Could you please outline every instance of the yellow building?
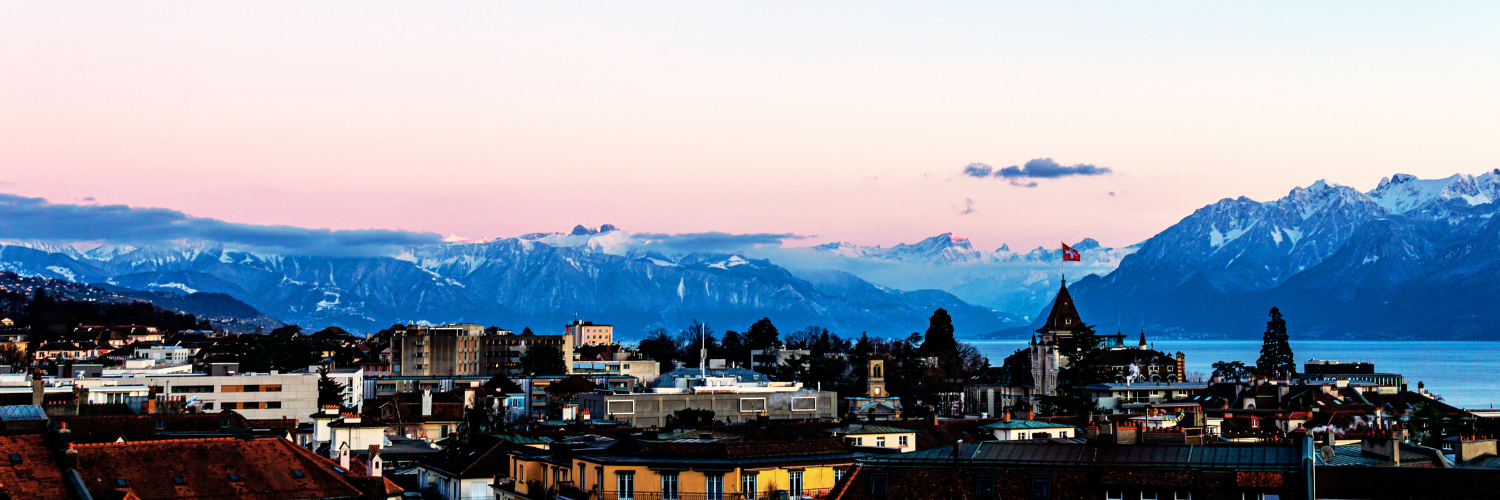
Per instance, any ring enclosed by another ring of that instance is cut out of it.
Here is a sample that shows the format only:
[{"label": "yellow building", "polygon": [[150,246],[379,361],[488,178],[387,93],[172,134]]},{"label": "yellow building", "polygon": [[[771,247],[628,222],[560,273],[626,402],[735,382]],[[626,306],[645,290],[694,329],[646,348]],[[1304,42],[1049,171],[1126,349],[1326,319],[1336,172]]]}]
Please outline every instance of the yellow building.
[{"label": "yellow building", "polygon": [[510,479],[496,488],[500,499],[542,499],[551,491],[575,498],[599,498],[603,500],[638,500],[650,499],[737,500],[818,497],[827,493],[862,454],[841,441],[826,440],[735,442],[709,441],[645,441],[623,440],[605,448],[571,448],[555,442],[549,451],[515,450],[511,452]]}]

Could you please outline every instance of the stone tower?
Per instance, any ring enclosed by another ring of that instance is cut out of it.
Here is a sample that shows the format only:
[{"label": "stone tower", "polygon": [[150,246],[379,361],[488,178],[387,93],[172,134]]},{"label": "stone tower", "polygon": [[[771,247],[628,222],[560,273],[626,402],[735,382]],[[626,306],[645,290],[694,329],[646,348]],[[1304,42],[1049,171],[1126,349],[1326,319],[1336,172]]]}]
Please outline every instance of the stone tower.
[{"label": "stone tower", "polygon": [[1066,287],[1065,278],[1061,285],[1045,324],[1037,330],[1030,347],[1030,357],[1033,386],[1031,390],[1032,394],[1051,396],[1056,395],[1059,371],[1068,361],[1059,354],[1058,343],[1077,334],[1093,333],[1092,327],[1084,324]]},{"label": "stone tower", "polygon": [[883,365],[884,359],[873,358],[869,362],[867,378],[867,392],[866,397],[873,398],[885,398],[890,396],[886,389],[883,374],[884,370]]}]

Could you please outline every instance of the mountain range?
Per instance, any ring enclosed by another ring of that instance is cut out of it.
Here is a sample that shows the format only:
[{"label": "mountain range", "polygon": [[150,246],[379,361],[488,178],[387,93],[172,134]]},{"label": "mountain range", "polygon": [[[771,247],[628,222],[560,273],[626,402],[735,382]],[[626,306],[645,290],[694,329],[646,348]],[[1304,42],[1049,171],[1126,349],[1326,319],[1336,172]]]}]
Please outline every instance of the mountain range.
[{"label": "mountain range", "polygon": [[1500,173],[1499,169],[1476,176],[1456,175],[1444,179],[1424,180],[1401,174],[1383,179],[1375,189],[1365,192],[1320,181],[1273,201],[1258,202],[1245,198],[1225,199],[1200,209],[1145,242],[1112,273],[1084,278],[1070,288],[1084,318],[1141,317],[1146,323],[1167,331],[1249,337],[1261,334],[1271,306],[1280,308],[1293,332],[1312,338],[1500,339],[1493,327],[1500,315],[1495,307],[1500,283],[1500,223],[1494,216],[1500,206]]},{"label": "mountain range", "polygon": [[1500,227],[1493,217],[1500,197],[1500,170],[1424,181],[1403,173],[1385,179],[1369,193],[1321,181],[1269,202],[1230,197],[1201,208],[1142,243],[1112,249],[1087,238],[1071,246],[1083,252],[1083,262],[1060,262],[1057,248],[979,250],[967,239],[947,232],[915,243],[883,247],[841,242],[803,248],[756,244],[725,251],[682,251],[660,243],[659,235],[635,234],[609,225],[478,242],[456,238],[380,256],[288,255],[249,250],[204,240],[148,245],[83,245],[24,240],[0,241],[0,271],[93,284],[115,292],[168,293],[158,300],[212,293],[232,297],[276,319],[313,328],[331,325],[369,332],[396,323],[465,321],[549,332],[575,317],[616,325],[621,338],[633,339],[653,328],[677,329],[696,318],[720,330],[744,328],[759,317],[770,317],[786,331],[816,324],[842,332],[897,336],[925,329],[932,310],[943,307],[953,316],[959,335],[971,338],[1023,336],[1039,321],[1056,290],[1058,273],[1067,273],[1081,314],[1090,322],[1136,319],[1155,330],[1187,336],[1258,337],[1269,307],[1281,307],[1294,334],[1326,338],[1492,338],[1494,291],[1500,283]]}]

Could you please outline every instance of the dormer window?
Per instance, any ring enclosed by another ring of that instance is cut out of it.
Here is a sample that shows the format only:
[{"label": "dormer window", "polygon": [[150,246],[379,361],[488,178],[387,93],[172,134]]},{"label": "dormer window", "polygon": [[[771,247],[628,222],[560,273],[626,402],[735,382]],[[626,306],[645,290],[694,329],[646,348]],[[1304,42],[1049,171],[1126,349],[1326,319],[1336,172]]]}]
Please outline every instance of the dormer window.
[{"label": "dormer window", "polygon": [[175,476],[171,478],[174,485],[179,486],[183,486],[186,484],[184,478],[179,476]]},{"label": "dormer window", "polygon": [[231,473],[229,474],[228,475],[228,479],[232,482],[240,482],[243,480],[237,474]]},{"label": "dormer window", "polygon": [[8,458],[12,465],[21,464],[23,460],[20,454],[9,454]]},{"label": "dormer window", "polygon": [[303,471],[299,470],[293,470],[292,473],[294,477],[300,479],[305,477]]},{"label": "dormer window", "polygon": [[117,487],[121,487],[121,488],[129,486],[129,482],[125,479],[121,478],[122,479],[116,479],[115,483]]}]

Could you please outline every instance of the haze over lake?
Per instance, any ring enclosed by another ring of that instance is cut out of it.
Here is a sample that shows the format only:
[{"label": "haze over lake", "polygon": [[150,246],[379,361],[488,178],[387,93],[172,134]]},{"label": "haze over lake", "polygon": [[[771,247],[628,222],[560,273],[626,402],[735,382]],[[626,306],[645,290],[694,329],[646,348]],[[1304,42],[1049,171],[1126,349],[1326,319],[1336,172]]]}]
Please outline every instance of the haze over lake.
[{"label": "haze over lake", "polygon": [[[1424,382],[1426,388],[1449,404],[1469,409],[1488,408],[1500,401],[1500,384],[1493,375],[1500,369],[1500,342],[1458,341],[1303,341],[1292,340],[1291,344],[1299,370],[1309,359],[1336,360],[1343,362],[1364,361],[1374,363],[1377,372],[1403,374],[1409,390],[1415,391],[1418,382]],[[1261,344],[1259,340],[1165,340],[1151,343],[1155,349],[1168,353],[1183,352],[1186,356],[1188,373],[1200,372],[1206,377],[1212,373],[1211,364],[1217,361],[1241,361],[1252,366],[1259,355]],[[1005,357],[1027,345],[1028,341],[969,341],[989,358],[992,366],[1002,365]]]}]

